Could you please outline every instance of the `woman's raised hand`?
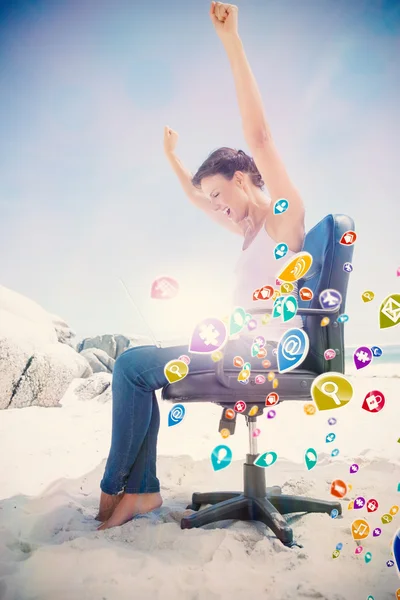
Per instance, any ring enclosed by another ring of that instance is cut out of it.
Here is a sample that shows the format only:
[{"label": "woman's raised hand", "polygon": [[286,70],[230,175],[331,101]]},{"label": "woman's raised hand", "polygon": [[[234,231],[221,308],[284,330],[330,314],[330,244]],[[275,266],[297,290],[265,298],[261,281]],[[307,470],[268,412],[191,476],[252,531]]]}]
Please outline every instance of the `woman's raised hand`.
[{"label": "woman's raised hand", "polygon": [[210,16],[217,33],[220,38],[232,37],[238,35],[238,7],[234,5],[220,2],[211,2],[210,11]]},{"label": "woman's raised hand", "polygon": [[179,134],[167,126],[165,126],[164,129],[164,150],[166,154],[174,152],[178,140]]}]

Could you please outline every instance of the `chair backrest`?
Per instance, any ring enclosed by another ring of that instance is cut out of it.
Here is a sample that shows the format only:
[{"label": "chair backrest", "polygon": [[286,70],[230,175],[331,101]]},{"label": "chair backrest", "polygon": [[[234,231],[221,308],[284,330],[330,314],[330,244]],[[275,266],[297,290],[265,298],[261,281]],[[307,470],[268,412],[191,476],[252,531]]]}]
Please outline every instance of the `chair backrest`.
[{"label": "chair backrest", "polygon": [[[321,308],[319,301],[319,295],[323,290],[331,288],[340,292],[342,299],[340,314],[345,313],[345,306],[349,274],[343,267],[345,262],[351,262],[354,249],[353,245],[342,245],[340,241],[344,233],[349,230],[354,231],[354,221],[346,215],[331,215],[327,216],[307,233],[302,250],[309,252],[313,258],[312,266],[304,278],[299,281],[299,289],[304,286],[310,288],[314,294],[312,300],[304,301],[299,298],[299,308]],[[303,317],[304,327],[310,339],[310,348],[306,363],[307,368],[319,373],[330,371],[344,372],[344,331],[345,323],[337,323],[337,313],[326,327],[321,326],[321,317],[315,316],[309,316]],[[327,361],[324,357],[324,351],[329,348],[336,350],[336,358]]]}]

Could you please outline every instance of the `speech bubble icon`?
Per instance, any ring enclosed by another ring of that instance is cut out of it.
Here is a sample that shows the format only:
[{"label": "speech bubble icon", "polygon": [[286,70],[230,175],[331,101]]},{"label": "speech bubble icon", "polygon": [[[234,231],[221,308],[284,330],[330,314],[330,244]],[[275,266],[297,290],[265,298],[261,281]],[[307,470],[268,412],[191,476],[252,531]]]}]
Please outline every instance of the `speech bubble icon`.
[{"label": "speech bubble icon", "polygon": [[314,448],[309,448],[306,452],[304,458],[307,469],[310,470],[316,466],[318,460],[318,456],[317,453]]}]

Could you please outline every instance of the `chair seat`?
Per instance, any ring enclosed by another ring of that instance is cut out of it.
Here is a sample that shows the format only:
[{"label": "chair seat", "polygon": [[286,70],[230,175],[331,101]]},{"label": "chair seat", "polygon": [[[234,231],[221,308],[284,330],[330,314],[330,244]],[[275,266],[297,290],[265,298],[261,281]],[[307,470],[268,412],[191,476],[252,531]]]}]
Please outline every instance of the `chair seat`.
[{"label": "chair seat", "polygon": [[273,390],[272,383],[266,380],[264,384],[254,384],[254,374],[262,374],[267,377],[268,371],[262,371],[252,370],[249,383],[245,385],[237,381],[238,371],[225,371],[227,375],[231,377],[231,383],[232,387],[228,388],[219,383],[214,372],[208,371],[190,374],[183,379],[172,384],[167,384],[162,391],[162,399],[177,402],[214,402],[220,404],[233,404],[239,399],[255,403],[264,403],[266,397],[271,391],[276,391],[283,400],[299,400],[303,401],[311,399],[310,387],[318,372],[302,369],[297,369],[289,373],[276,375],[279,381],[279,389]]}]

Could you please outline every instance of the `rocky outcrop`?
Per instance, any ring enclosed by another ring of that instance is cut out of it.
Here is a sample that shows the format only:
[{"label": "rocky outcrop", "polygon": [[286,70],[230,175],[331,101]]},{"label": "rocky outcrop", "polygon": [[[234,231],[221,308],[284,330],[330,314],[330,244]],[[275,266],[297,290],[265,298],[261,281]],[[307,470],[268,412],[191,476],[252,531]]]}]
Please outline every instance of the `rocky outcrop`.
[{"label": "rocky outcrop", "polygon": [[120,334],[106,334],[84,339],[79,343],[78,343],[76,348],[77,352],[81,353],[85,350],[94,348],[102,351],[115,361],[124,351],[131,347],[149,344],[152,344],[149,338],[145,336],[128,337]]},{"label": "rocky outcrop", "polygon": [[80,401],[96,400],[103,403],[111,401],[112,395],[112,376],[104,373],[96,373],[76,386],[74,390],[74,394]]}]

